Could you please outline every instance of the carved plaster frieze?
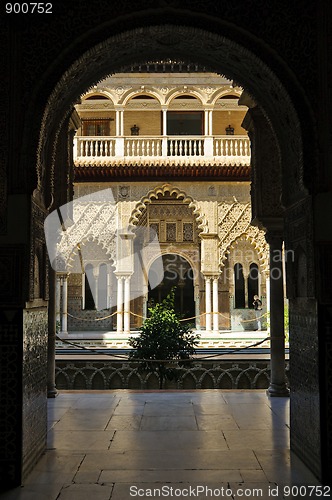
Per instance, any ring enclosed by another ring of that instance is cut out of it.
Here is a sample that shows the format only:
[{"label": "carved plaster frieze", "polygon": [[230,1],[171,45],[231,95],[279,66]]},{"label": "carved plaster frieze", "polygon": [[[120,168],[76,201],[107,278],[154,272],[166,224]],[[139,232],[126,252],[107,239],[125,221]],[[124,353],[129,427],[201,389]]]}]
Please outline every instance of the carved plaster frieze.
[{"label": "carved plaster frieze", "polygon": [[219,228],[218,232],[219,240],[219,262],[220,268],[225,267],[225,262],[231,250],[232,245],[240,238],[245,238],[251,243],[257,252],[261,269],[266,272],[268,269],[268,260],[269,256],[268,245],[265,238],[265,232],[257,227],[251,225],[251,208],[250,203],[241,203],[235,202],[231,204],[223,202],[218,206],[218,224]]}]

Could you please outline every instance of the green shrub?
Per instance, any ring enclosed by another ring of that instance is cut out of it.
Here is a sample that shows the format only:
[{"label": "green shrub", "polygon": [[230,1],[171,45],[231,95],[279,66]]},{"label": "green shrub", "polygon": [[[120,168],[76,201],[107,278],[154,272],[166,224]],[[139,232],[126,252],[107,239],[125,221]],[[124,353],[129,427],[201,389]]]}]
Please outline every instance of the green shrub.
[{"label": "green shrub", "polygon": [[129,355],[130,359],[140,361],[141,369],[157,372],[159,379],[159,388],[162,389],[165,379],[173,379],[176,375],[176,369],[166,365],[167,361],[178,360],[189,360],[192,356],[198,343],[199,335],[193,333],[189,325],[183,324],[174,309],[175,294],[173,289],[170,293],[161,303],[157,303],[154,307],[149,308],[150,315],[144,322],[138,337],[129,339],[129,343],[133,350]]}]

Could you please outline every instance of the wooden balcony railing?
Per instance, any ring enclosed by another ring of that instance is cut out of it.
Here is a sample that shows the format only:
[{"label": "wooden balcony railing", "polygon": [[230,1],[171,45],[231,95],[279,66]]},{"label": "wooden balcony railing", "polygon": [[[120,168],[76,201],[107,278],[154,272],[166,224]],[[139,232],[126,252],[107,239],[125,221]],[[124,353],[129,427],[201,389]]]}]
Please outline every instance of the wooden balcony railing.
[{"label": "wooden balcony railing", "polygon": [[74,159],[76,163],[89,161],[93,160],[96,164],[99,160],[131,158],[170,158],[179,157],[218,158],[220,162],[223,160],[229,164],[233,161],[245,165],[250,165],[250,143],[249,138],[242,136],[224,136],[183,136],[117,137],[81,136],[74,137]]}]

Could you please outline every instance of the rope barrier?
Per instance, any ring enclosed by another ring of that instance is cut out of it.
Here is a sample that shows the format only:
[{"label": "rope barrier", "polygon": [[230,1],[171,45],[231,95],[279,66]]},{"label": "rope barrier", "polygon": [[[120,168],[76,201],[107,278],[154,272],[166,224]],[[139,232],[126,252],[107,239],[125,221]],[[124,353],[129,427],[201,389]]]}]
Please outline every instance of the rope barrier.
[{"label": "rope barrier", "polygon": [[[81,317],[81,318],[76,316],[69,313],[67,313],[67,315],[77,320],[90,322],[93,321],[100,321],[111,318],[112,317],[117,314],[120,311],[116,311],[111,314],[101,318],[92,318],[90,319]],[[268,316],[268,312],[261,315],[261,316],[249,319],[241,319],[240,321],[243,323],[252,322],[265,317]],[[182,318],[179,320],[180,322],[192,320],[199,318],[208,314],[208,313],[205,312],[198,315],[186,318]],[[211,311],[210,315],[214,315],[217,314],[222,317],[228,320],[231,318],[219,312],[213,312]],[[146,319],[144,316],[134,313],[131,311],[129,311],[130,315],[141,318],[142,319]]]},{"label": "rope barrier", "polygon": [[107,316],[100,318],[90,318],[92,319],[85,318],[81,318],[73,315],[69,313],[67,313],[67,315],[75,319],[82,321],[90,321],[88,322],[95,321],[101,321],[109,318],[117,314],[117,311],[115,311],[115,312]]},{"label": "rope barrier", "polygon": [[214,357],[232,354],[236,352],[245,350],[259,345],[270,339],[269,336],[262,340],[248,346],[236,348],[230,351],[207,356],[198,358],[179,359],[159,360],[157,359],[131,358],[131,360],[129,356],[118,354],[112,353],[98,352],[98,348],[88,348],[61,338],[56,334],[56,339],[66,344],[71,345],[75,347],[79,350],[84,350],[92,352],[99,355],[104,355],[112,357],[118,357],[124,360],[127,360],[135,362],[148,362],[167,363],[179,361],[203,361]]}]

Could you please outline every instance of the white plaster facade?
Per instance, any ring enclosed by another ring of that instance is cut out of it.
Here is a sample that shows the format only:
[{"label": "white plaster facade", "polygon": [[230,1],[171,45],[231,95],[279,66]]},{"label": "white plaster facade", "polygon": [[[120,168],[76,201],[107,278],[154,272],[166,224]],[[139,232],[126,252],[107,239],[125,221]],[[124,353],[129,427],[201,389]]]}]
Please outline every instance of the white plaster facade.
[{"label": "white plaster facade", "polygon": [[[216,333],[221,329],[243,329],[253,316],[251,290],[260,295],[265,303],[268,266],[268,248],[263,231],[251,225],[250,180],[238,168],[250,166],[250,146],[246,131],[240,126],[247,107],[237,105],[241,90],[222,77],[206,73],[160,75],[151,73],[115,75],[106,79],[85,95],[76,109],[82,121],[74,141],[74,157],[76,176],[74,187],[74,225],[68,228],[66,236],[59,243],[59,249],[67,264],[68,272],[62,282],[68,282],[68,312],[66,285],[58,288],[62,325],[71,330],[113,329],[120,333],[138,329],[148,313],[149,303],[163,298],[171,285],[176,285],[178,309],[184,318],[190,318],[196,328]],[[146,239],[143,249],[144,270],[140,269],[134,257],[137,228],[156,230],[165,273],[163,281],[154,291],[149,289],[149,280],[156,264],[156,252]],[[85,195],[107,189],[112,191],[113,203],[101,202],[92,206],[84,201]],[[184,179],[169,171],[167,181],[158,177],[158,169],[192,169]],[[194,133],[175,134],[182,117],[187,127],[195,116]],[[111,178],[117,169],[126,169],[130,165],[134,176]],[[92,306],[87,296],[88,282],[94,299]],[[213,177],[206,178],[205,168],[214,169]],[[259,272],[250,283],[253,265]],[[235,266],[240,266],[241,277],[235,278]],[[157,174],[149,175],[149,168],[157,169]],[[143,167],[141,178],[134,171]],[[98,131],[98,135],[82,135],[88,132]],[[230,180],[225,179],[225,166],[228,170]],[[173,281],[167,275],[167,268],[173,276]],[[181,276],[180,269],[184,269],[185,276]]]}]

